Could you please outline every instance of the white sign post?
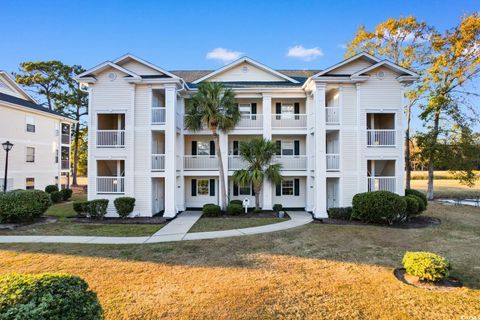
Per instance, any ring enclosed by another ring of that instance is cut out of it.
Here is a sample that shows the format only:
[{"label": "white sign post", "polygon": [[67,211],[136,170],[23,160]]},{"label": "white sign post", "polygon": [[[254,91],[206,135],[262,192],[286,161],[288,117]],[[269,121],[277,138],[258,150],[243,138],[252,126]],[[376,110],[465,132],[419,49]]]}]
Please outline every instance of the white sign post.
[{"label": "white sign post", "polygon": [[249,199],[247,198],[246,197],[243,201],[243,205],[245,209],[245,213],[247,213],[249,204]]}]

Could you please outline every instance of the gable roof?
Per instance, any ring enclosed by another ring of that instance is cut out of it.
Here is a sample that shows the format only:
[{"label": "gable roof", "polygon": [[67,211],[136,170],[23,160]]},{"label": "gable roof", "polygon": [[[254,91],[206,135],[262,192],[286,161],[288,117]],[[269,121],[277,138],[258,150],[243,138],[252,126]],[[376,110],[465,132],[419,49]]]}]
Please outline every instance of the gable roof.
[{"label": "gable roof", "polygon": [[331,71],[358,59],[365,59],[370,61],[373,63],[377,63],[381,60],[380,59],[376,57],[365,52],[363,52],[356,55],[342,61],[314,75],[313,74],[313,78],[319,77],[324,75]]},{"label": "gable roof", "polygon": [[37,103],[37,101],[29,94],[17,83],[16,82],[11,75],[4,71],[0,70],[0,75],[9,82],[10,85],[21,94],[22,94],[29,100],[34,103]]},{"label": "gable roof", "polygon": [[352,75],[352,77],[355,77],[363,75],[363,74],[368,72],[379,67],[384,66],[388,68],[401,74],[405,74],[409,76],[415,77],[419,77],[420,76],[416,73],[411,71],[396,64],[387,60],[383,60],[379,62],[361,70]]},{"label": "gable roof", "polygon": [[106,61],[102,63],[80,74],[75,77],[76,80],[80,80],[81,78],[90,76],[92,74],[100,72],[104,70],[109,67],[114,68],[122,72],[127,74],[133,78],[137,79],[141,79],[141,77],[135,73],[120,66],[110,61]]},{"label": "gable roof", "polygon": [[243,57],[231,63],[208,74],[192,82],[196,84],[202,81],[204,81],[221,73],[231,69],[242,63],[246,62],[251,64],[260,69],[276,76],[292,83],[299,83],[298,81],[269,67],[251,59],[247,57]]},{"label": "gable roof", "polygon": [[128,53],[114,60],[113,63],[117,64],[117,65],[127,60],[134,60],[159,72],[163,74],[172,78],[180,78],[174,74],[151,63],[135,56],[132,54]]}]

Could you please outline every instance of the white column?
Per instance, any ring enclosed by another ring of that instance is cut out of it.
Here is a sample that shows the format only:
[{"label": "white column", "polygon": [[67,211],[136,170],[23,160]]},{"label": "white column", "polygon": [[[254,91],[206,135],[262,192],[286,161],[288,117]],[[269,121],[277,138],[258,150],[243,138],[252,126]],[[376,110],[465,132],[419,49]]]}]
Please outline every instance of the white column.
[{"label": "white column", "polygon": [[315,166],[314,157],[315,148],[314,141],[315,136],[312,133],[310,129],[314,126],[314,119],[312,119],[314,114],[313,105],[313,98],[311,95],[307,95],[306,104],[307,113],[308,117],[308,132],[306,136],[307,172],[307,184],[306,188],[307,195],[306,210],[310,212],[314,211],[314,186],[313,171]]},{"label": "white column", "polygon": [[166,122],[165,127],[165,206],[164,217],[171,218],[176,216],[176,203],[175,199],[176,193],[176,126],[175,122],[176,106],[176,87],[173,85],[169,85],[165,87]]},{"label": "white column", "polygon": [[[263,116],[263,138],[270,140],[272,139],[272,99],[271,95],[267,94],[263,94],[262,100]],[[263,199],[262,208],[265,210],[272,210],[273,206],[273,188],[272,184],[268,179],[264,179],[263,189],[262,187]]]},{"label": "white column", "polygon": [[[220,149],[222,153],[222,157],[221,160],[223,164],[224,172],[224,176],[222,177],[219,171],[219,179],[221,179],[223,179],[228,201],[228,134],[221,132],[220,131],[219,136]],[[219,180],[218,185],[218,193],[219,205],[222,207],[226,207],[227,203],[223,204],[222,194],[220,189],[221,185]]]},{"label": "white column", "polygon": [[[185,182],[183,166],[183,155],[185,154],[184,147],[185,149],[184,142],[185,142],[184,138],[184,134],[183,132],[184,130],[183,125],[180,128],[180,134],[177,134],[177,151],[176,155],[177,155],[176,161],[177,165],[177,200],[176,198],[177,206],[178,211],[185,211]],[[185,100],[180,96],[177,101],[177,112],[181,118],[182,125],[183,124],[184,106]]]},{"label": "white column", "polygon": [[326,151],[325,104],[325,84],[317,84],[314,93],[315,126],[315,173],[314,186],[315,184],[314,193],[315,205],[314,214],[315,218],[323,218],[327,217],[326,184]]},{"label": "white column", "polygon": [[[367,162],[363,156],[363,149],[366,144],[367,135],[366,126],[366,115],[362,119],[363,111],[361,105],[361,84],[356,82],[356,99],[357,121],[357,184],[357,193],[365,192],[367,189],[367,175],[366,170],[364,170],[367,166]],[[365,144],[362,142],[365,141]]]}]

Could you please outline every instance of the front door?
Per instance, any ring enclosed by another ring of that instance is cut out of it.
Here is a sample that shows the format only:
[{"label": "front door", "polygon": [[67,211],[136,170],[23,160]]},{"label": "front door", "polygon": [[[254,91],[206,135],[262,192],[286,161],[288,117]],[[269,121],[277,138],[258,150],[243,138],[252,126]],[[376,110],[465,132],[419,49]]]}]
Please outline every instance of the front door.
[{"label": "front door", "polygon": [[338,206],[337,201],[337,192],[338,182],[335,178],[335,180],[331,179],[327,179],[327,208],[337,207]]},{"label": "front door", "polygon": [[152,201],[153,199],[152,208],[152,214],[156,214],[164,210],[164,195],[163,180],[159,179],[154,179],[152,185]]}]

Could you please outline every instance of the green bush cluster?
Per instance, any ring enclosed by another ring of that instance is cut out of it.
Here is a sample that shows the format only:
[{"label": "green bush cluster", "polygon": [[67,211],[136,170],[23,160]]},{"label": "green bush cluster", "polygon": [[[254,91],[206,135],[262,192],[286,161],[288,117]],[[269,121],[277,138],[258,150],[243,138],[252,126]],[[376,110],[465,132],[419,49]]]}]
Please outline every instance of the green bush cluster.
[{"label": "green bush cluster", "polygon": [[421,280],[437,281],[448,277],[451,266],[449,261],[445,258],[436,254],[429,252],[406,252],[403,258],[402,262],[403,266],[408,274],[419,277]]},{"label": "green bush cluster", "polygon": [[129,216],[129,214],[133,212],[135,205],[135,198],[131,197],[119,197],[114,200],[114,204],[118,214],[121,218],[125,218]]},{"label": "green bush cluster", "polygon": [[337,207],[333,208],[330,208],[327,210],[328,216],[331,219],[347,220],[351,220],[352,212],[353,211],[352,207]]},{"label": "green bush cluster", "polygon": [[202,211],[205,216],[210,217],[220,216],[221,214],[221,210],[220,206],[210,203],[204,205]]},{"label": "green bush cluster", "polygon": [[0,223],[11,222],[17,222],[28,221],[38,217],[44,214],[51,204],[50,197],[46,192],[39,190],[14,190],[0,195]]},{"label": "green bush cluster", "polygon": [[407,204],[404,198],[394,193],[386,191],[377,191],[373,192],[369,192],[356,194],[353,198],[352,203],[353,208],[351,217],[365,222],[373,223],[392,224],[398,221],[403,221],[406,217],[406,210]]},{"label": "green bush cluster", "polygon": [[63,200],[63,193],[60,191],[54,191],[50,193],[50,198],[52,203],[56,204],[62,202]]},{"label": "green bush cluster", "polygon": [[420,214],[419,207],[419,199],[418,201],[417,197],[413,196],[409,195],[411,196],[405,196],[404,198],[406,202],[406,211],[407,217],[410,217],[418,214],[419,212]]},{"label": "green bush cluster", "polygon": [[244,209],[241,204],[235,203],[232,200],[227,207],[227,209],[226,211],[228,215],[240,215],[244,213]]},{"label": "green bush cluster", "polygon": [[277,213],[278,213],[283,210],[283,208],[282,204],[274,204],[273,207],[273,211]]},{"label": "green bush cluster", "polygon": [[73,208],[75,212],[76,212],[78,217],[85,217],[89,212],[89,201],[75,201],[73,204]]},{"label": "green bush cluster", "polygon": [[0,319],[89,319],[94,320],[103,318],[101,306],[95,292],[91,291],[85,281],[79,277],[67,274],[50,274],[8,274],[0,276]]},{"label": "green bush cluster", "polygon": [[102,219],[106,215],[109,201],[108,199],[95,199],[97,200],[92,200],[88,202],[88,212],[90,217],[94,219]]},{"label": "green bush cluster", "polygon": [[62,197],[63,201],[67,201],[72,197],[73,191],[72,189],[66,188],[67,189],[62,189],[60,192],[62,193]]},{"label": "green bush cluster", "polygon": [[241,200],[232,200],[231,199],[230,204],[237,204],[241,206],[243,206],[243,201]]},{"label": "green bush cluster", "polygon": [[424,206],[422,206],[426,209],[428,205],[428,201],[426,196],[423,192],[413,189],[406,189],[405,191],[405,195],[407,196],[411,195],[415,196],[419,198],[423,201]]},{"label": "green bush cluster", "polygon": [[49,194],[51,194],[51,193],[59,191],[59,189],[57,185],[47,185],[45,188],[45,192]]}]

